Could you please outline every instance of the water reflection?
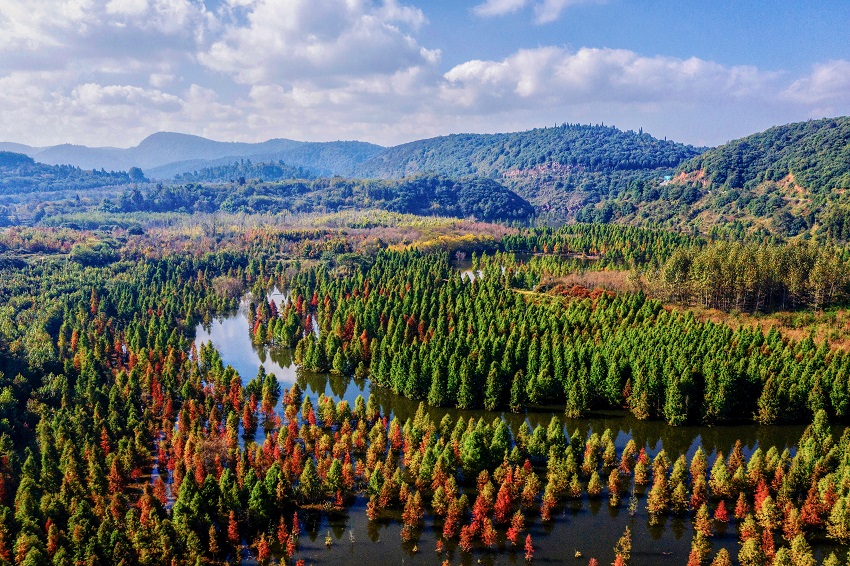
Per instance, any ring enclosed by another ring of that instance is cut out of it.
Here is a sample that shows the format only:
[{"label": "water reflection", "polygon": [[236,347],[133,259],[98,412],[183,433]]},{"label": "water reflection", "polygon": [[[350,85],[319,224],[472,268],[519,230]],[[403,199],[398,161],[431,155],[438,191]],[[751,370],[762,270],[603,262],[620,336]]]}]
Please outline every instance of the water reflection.
[{"label": "water reflection", "polygon": [[[504,418],[515,432],[525,419],[532,428],[538,425],[547,426],[553,416],[557,416],[564,422],[569,433],[579,430],[583,437],[609,429],[616,433],[615,444],[621,449],[632,437],[652,455],[664,448],[672,457],[685,452],[689,458],[700,444],[710,455],[721,449],[726,455],[737,439],[742,440],[745,454],[749,455],[757,446],[793,447],[805,428],[801,425],[763,426],[752,423],[716,426],[691,426],[669,427],[664,422],[639,420],[626,411],[597,411],[584,419],[565,419],[560,407],[537,408],[524,414],[428,407],[428,413],[437,423],[448,413],[454,418]],[[246,383],[256,375],[260,366],[276,376],[282,387],[287,388],[297,381],[303,390],[315,397],[322,393],[337,400],[346,399],[353,406],[356,396],[373,397],[383,412],[404,419],[413,417],[420,403],[398,395],[367,380],[337,375],[298,371],[292,360],[291,350],[283,348],[256,347],[250,339],[247,309],[243,308],[229,316],[218,319],[206,326],[200,324],[196,329],[196,347],[210,341],[219,352],[225,364],[232,365]]]},{"label": "water reflection", "polygon": [[[569,561],[584,564],[589,557],[596,557],[602,565],[613,561],[613,546],[627,525],[632,529],[634,541],[631,565],[684,564],[690,549],[691,533],[688,518],[666,517],[659,525],[648,526],[645,497],[641,490],[635,516],[630,516],[627,495],[619,507],[610,507],[606,498],[563,502],[554,513],[552,522],[542,524],[539,517],[528,517],[528,527],[535,544],[534,563]],[[447,542],[442,556],[434,551],[442,530],[442,523],[429,515],[424,522],[417,541],[401,544],[401,526],[397,520],[368,521],[365,512],[365,500],[360,496],[347,512],[331,515],[314,512],[305,514],[305,535],[301,539],[301,550],[297,556],[312,564],[339,564],[344,562],[370,564],[440,564],[444,559],[463,564],[525,564],[522,548],[511,549],[502,533],[498,552],[479,549],[471,555],[460,552],[455,542]],[[521,414],[436,408],[427,409],[437,423],[448,413],[454,418],[504,418],[515,432],[525,419],[532,426],[547,425],[554,414],[563,420],[570,434],[578,428],[583,437],[609,429],[615,432],[615,444],[621,449],[632,437],[653,456],[663,447],[673,459],[683,452],[690,457],[700,444],[713,456],[719,449],[727,455],[736,439],[740,439],[748,455],[758,446],[793,447],[803,430],[802,426],[761,426],[754,424],[709,427],[701,426],[670,427],[659,421],[639,421],[626,411],[599,411],[585,419],[564,419],[560,407],[548,407]],[[261,366],[287,388],[297,381],[302,389],[314,398],[321,393],[338,400],[346,398],[352,405],[358,395],[375,398],[383,413],[406,419],[414,415],[420,403],[396,395],[363,379],[298,371],[288,349],[257,348],[250,340],[247,307],[196,329],[196,346],[212,341],[225,363],[235,367],[245,384],[255,376]],[[731,528],[713,538],[713,552],[724,546],[735,556],[738,550],[735,528]],[[333,540],[329,549],[324,545],[328,532]],[[577,549],[586,557],[579,561],[573,557]]]}]

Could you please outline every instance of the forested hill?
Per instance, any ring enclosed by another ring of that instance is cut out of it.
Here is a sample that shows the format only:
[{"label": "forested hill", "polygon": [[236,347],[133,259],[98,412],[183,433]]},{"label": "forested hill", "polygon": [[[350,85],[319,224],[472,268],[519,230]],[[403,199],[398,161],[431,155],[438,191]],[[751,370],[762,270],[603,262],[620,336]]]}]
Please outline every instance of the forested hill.
[{"label": "forested hill", "polygon": [[[660,187],[658,194],[687,191],[695,196],[686,209],[670,219],[686,220],[704,230],[712,225],[734,222],[749,231],[760,229],[786,237],[805,233],[820,233],[839,241],[850,241],[850,196],[846,193],[850,185],[850,117],[839,117],[778,126],[720,146],[681,164],[669,187]],[[646,217],[658,216],[659,212],[670,213],[675,207],[665,206],[656,211],[646,210]]]},{"label": "forested hill", "polygon": [[253,163],[250,159],[236,161],[230,164],[204,168],[188,173],[178,174],[173,179],[178,182],[235,182],[241,184],[251,180],[268,181],[276,181],[288,179],[308,179],[314,177],[314,173],[307,169],[288,165],[282,161],[274,162],[263,162]]},{"label": "forested hill", "polygon": [[786,179],[813,193],[850,188],[850,116],[788,124],[771,128],[710,150],[680,165],[678,172],[684,175],[694,175],[712,185],[733,188],[755,189],[760,183],[769,182],[778,183]]},{"label": "forested hill", "polygon": [[135,188],[102,202],[101,209],[110,212],[195,212],[258,213],[276,214],[285,212],[296,213],[333,213],[341,210],[376,209],[427,216],[473,217],[484,221],[526,221],[534,212],[533,207],[524,199],[492,179],[469,179],[455,180],[442,176],[422,175],[398,180],[353,180],[341,178],[289,179],[273,182],[249,181],[245,183],[203,184],[187,183],[182,186],[158,186],[140,190]]},{"label": "forested hill", "polygon": [[565,124],[554,128],[540,128],[523,132],[492,134],[458,134],[417,141],[391,148],[378,154],[359,165],[356,170],[362,176],[373,176],[395,178],[423,172],[434,172],[452,176],[480,175],[485,176],[510,176],[516,173],[543,167],[556,171],[579,170],[594,172],[627,171],[677,166],[684,161],[698,155],[700,150],[691,146],[655,138],[643,132],[623,131],[613,127]]},{"label": "forested hill", "polygon": [[0,152],[0,194],[5,195],[25,193],[58,191],[79,190],[127,184],[147,181],[140,169],[132,169],[128,172],[109,172],[101,170],[85,170],[69,165],[48,165],[36,162],[26,155],[10,152]]}]

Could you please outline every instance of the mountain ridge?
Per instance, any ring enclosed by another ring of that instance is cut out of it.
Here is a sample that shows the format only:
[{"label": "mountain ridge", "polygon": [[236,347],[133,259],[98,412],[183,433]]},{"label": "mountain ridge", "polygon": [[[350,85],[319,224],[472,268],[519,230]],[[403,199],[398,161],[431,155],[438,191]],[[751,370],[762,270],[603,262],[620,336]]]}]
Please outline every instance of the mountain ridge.
[{"label": "mountain ridge", "polygon": [[334,174],[339,171],[352,170],[355,164],[384,149],[382,146],[358,141],[304,142],[280,138],[276,138],[257,143],[217,141],[195,135],[170,132],[158,132],[145,137],[138,145],[128,148],[94,147],[72,144],[62,144],[45,147],[35,147],[9,142],[0,142],[0,149],[25,154],[46,165],[70,165],[90,170],[126,171],[133,167],[139,167],[147,173],[161,168],[170,175],[164,176],[150,175],[154,178],[168,179],[178,173],[191,172],[190,168],[177,170],[169,165],[189,161],[194,169],[210,166],[212,160],[230,160],[260,156],[277,161],[282,160],[311,169],[320,174]]},{"label": "mountain ridge", "polygon": [[[561,156],[566,165],[578,164],[588,169],[643,169],[650,165],[672,167],[700,153],[702,149],[653,137],[648,134],[620,130],[614,127],[564,124],[553,128],[538,128],[516,132],[489,134],[462,133],[427,138],[389,147],[358,141],[306,142],[277,138],[255,143],[218,141],[195,135],[172,132],[157,132],[146,137],[135,146],[127,148],[93,147],[74,144],[35,147],[9,142],[0,142],[0,149],[26,154],[43,163],[54,165],[71,165],[87,169],[127,170],[138,166],[153,178],[169,179],[178,174],[243,158],[255,160],[279,161],[313,170],[316,174],[355,177],[400,178],[418,173],[433,172],[458,176],[500,176],[512,167],[536,166],[542,158]],[[591,152],[595,149],[596,153],[584,159],[575,152]],[[532,147],[532,155],[521,155],[524,146]],[[618,153],[622,145],[626,146],[626,154]],[[611,143],[617,145],[617,152],[612,151]]]}]

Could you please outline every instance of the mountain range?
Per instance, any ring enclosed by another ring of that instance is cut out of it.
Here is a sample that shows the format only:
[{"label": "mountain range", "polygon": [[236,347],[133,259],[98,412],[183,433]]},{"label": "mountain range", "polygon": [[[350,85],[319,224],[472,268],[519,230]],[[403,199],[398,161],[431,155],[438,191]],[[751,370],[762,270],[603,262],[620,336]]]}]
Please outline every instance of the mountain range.
[{"label": "mountain range", "polygon": [[595,171],[630,170],[677,166],[685,159],[698,155],[702,150],[670,141],[657,139],[648,134],[622,131],[612,127],[563,124],[557,127],[502,134],[459,134],[420,140],[389,148],[358,141],[302,142],[285,139],[274,139],[259,143],[220,142],[193,135],[165,132],[153,134],[132,148],[94,147],[67,144],[45,147],[33,147],[15,143],[0,142],[0,150],[25,154],[42,163],[54,165],[70,165],[86,169],[126,171],[133,167],[141,168],[150,179],[171,179],[178,175],[247,159],[257,162],[283,162],[291,166],[304,168],[319,176],[398,178],[426,172],[455,176],[497,176],[553,163],[562,169]]},{"label": "mountain range", "polygon": [[356,141],[318,142],[302,142],[285,139],[274,139],[259,143],[219,142],[193,135],[165,132],[161,132],[149,136],[136,146],[126,149],[110,147],[91,147],[67,144],[45,147],[32,147],[16,143],[0,142],[0,150],[25,154],[42,163],[53,165],[71,165],[89,170],[98,169],[126,171],[133,167],[141,168],[150,179],[170,179],[179,174],[190,172],[206,167],[229,164],[241,159],[266,162],[279,161],[309,169],[318,175],[330,175],[353,170],[357,164],[384,150],[382,146]]},{"label": "mountain range", "polygon": [[[153,134],[131,149],[97,148],[65,145],[38,149],[18,144],[0,144],[0,151],[23,153],[42,163],[68,163],[78,168],[130,170],[139,166],[150,180],[164,180],[167,184],[248,182],[244,189],[246,210],[263,210],[265,199],[283,197],[271,194],[260,197],[255,180],[270,182],[292,179],[316,179],[317,184],[294,183],[311,209],[356,205],[359,190],[371,195],[380,186],[381,202],[395,199],[390,193],[403,185],[381,185],[380,181],[431,175],[453,179],[491,179],[532,206],[539,221],[557,223],[573,220],[659,226],[706,233],[717,227],[746,233],[759,232],[784,236],[823,232],[838,240],[850,241],[850,116],[786,124],[709,149],[658,139],[644,132],[624,131],[612,127],[570,124],[504,134],[458,134],[420,140],[388,148],[362,142],[301,142],[279,139],[254,144],[218,142],[195,136],[170,133]],[[78,171],[45,170],[26,163],[4,169],[11,175],[9,188],[56,187],[64,174],[81,175]],[[363,180],[361,190],[346,189],[338,195],[320,180],[333,176]],[[91,177],[90,182],[113,183],[119,179]],[[292,210],[293,203],[282,201],[273,205]]]}]

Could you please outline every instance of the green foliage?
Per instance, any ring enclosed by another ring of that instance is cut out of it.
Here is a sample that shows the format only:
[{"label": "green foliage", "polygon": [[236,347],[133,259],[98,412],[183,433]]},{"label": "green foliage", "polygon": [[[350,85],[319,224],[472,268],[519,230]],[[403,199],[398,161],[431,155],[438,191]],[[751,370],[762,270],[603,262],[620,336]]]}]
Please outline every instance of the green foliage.
[{"label": "green foliage", "polygon": [[679,169],[684,172],[703,171],[710,182],[716,186],[724,185],[731,188],[752,188],[765,181],[776,182],[791,174],[798,185],[816,193],[850,187],[850,117],[841,117],[788,124],[771,128],[763,132],[751,135],[708,151],[682,164]]},{"label": "green foliage", "polygon": [[337,177],[313,179],[302,178],[276,182],[255,181],[250,183],[234,182],[216,185],[189,182],[181,186],[158,186],[143,192],[135,189],[120,194],[114,202],[107,201],[101,206],[106,210],[118,212],[210,212],[283,213],[334,212],[345,209],[375,208],[404,213],[461,217],[474,217],[480,220],[526,220],[535,212],[529,203],[496,181],[488,179],[467,179],[455,180],[440,176],[424,175],[393,181],[369,180],[350,180]]},{"label": "green foliage", "polygon": [[364,162],[357,169],[370,176],[397,177],[414,172],[435,172],[452,176],[480,175],[487,176],[516,169],[521,170],[553,164],[571,168],[599,171],[650,169],[675,166],[685,159],[695,156],[700,152],[693,147],[657,139],[645,133],[624,132],[612,127],[571,124],[565,124],[552,128],[541,128],[523,132],[499,134],[459,134],[417,141],[392,148]]},{"label": "green foliage", "polygon": [[127,173],[90,170],[85,170],[68,165],[49,165],[36,162],[25,155],[8,152],[0,152],[0,196],[21,193],[63,191],[77,191],[116,185],[124,185],[134,182],[145,182],[148,180],[135,174],[133,178]]},{"label": "green foliage", "polygon": [[249,158],[229,164],[203,168],[190,173],[189,172],[176,175],[173,180],[179,183],[232,183],[242,185],[250,181],[268,182],[289,179],[308,179],[314,176],[310,171],[301,167],[287,165],[283,161],[273,162],[252,162]]}]

